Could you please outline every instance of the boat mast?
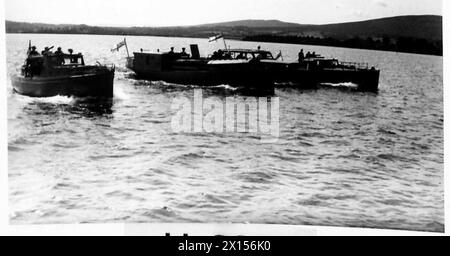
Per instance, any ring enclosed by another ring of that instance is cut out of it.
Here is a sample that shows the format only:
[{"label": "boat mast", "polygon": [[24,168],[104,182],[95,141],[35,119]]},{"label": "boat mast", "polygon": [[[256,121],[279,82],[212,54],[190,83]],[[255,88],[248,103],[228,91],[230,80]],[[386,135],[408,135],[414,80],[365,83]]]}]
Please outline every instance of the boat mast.
[{"label": "boat mast", "polygon": [[226,51],[228,49],[225,39],[223,35],[223,32],[222,34],[222,38],[224,43],[225,49]]},{"label": "boat mast", "polygon": [[129,54],[129,52],[128,47],[126,42],[126,38],[124,38],[124,41],[127,53],[128,59],[130,57]]},{"label": "boat mast", "polygon": [[31,40],[29,40],[29,43],[27,53],[27,57],[29,55],[31,51],[31,46],[32,48],[31,44]]}]

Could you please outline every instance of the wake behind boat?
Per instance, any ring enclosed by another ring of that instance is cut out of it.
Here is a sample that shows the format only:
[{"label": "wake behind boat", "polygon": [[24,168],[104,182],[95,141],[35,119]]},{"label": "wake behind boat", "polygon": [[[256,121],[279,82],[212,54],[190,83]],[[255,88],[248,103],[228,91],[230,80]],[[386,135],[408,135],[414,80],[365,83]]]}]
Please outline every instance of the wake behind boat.
[{"label": "wake behind boat", "polygon": [[36,51],[36,47],[31,47],[31,42],[30,44],[25,63],[22,67],[21,74],[12,76],[12,84],[14,91],[20,94],[33,97],[49,97],[59,95],[81,97],[94,97],[109,98],[113,97],[113,82],[115,69],[113,66],[97,65],[85,65],[84,58],[81,53],[74,54],[70,48],[68,54],[62,52],[60,48],[54,54],[50,51],[53,47],[46,47],[44,51],[40,54]]}]

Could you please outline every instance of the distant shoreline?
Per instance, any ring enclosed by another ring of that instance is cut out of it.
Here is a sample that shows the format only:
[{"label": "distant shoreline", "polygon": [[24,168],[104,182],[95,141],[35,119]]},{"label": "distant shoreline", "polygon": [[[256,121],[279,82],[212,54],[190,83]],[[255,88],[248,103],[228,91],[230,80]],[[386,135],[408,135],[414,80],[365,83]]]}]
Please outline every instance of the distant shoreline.
[{"label": "distant shoreline", "polygon": [[[247,42],[275,43],[288,44],[294,45],[317,46],[331,47],[352,49],[369,50],[389,52],[404,53],[424,55],[434,56],[438,56],[442,57],[443,53],[439,54],[427,53],[419,52],[403,51],[392,49],[385,49],[369,48],[349,46],[339,45],[313,43],[302,43],[291,41],[281,40],[283,39],[277,41],[273,40],[255,40],[251,38],[247,37],[241,38],[237,38],[227,37],[228,40],[231,40]],[[82,33],[54,33],[48,32],[44,33],[40,32],[6,32],[6,34],[37,34],[60,35],[96,35],[103,36],[101,35],[108,36],[132,36],[143,37],[147,36],[156,37],[161,37],[176,38],[174,37],[184,38],[203,39],[208,40],[204,37],[192,36],[160,35],[147,35],[125,34],[121,35],[110,33],[112,34]]]},{"label": "distant shoreline", "polygon": [[397,39],[386,37],[382,39],[373,39],[369,37],[367,39],[356,37],[349,39],[341,40],[329,37],[327,38],[305,37],[287,36],[260,35],[249,36],[242,39],[242,41],[263,42],[293,44],[304,45],[323,46],[370,50],[407,53],[438,56],[443,56],[443,48],[442,41],[431,41],[423,39],[417,39],[406,37],[401,37]]},{"label": "distant shoreline", "polygon": [[442,16],[430,15],[409,15],[354,22],[319,25],[300,24],[284,22],[277,20],[242,20],[193,26],[159,27],[106,27],[81,24],[54,24],[5,21],[6,33],[75,34],[100,35],[180,37],[187,38],[207,38],[221,33],[224,38],[245,41],[283,43],[291,44],[314,45],[360,49],[413,53],[442,56],[443,52],[442,36],[443,32],[442,23]]}]

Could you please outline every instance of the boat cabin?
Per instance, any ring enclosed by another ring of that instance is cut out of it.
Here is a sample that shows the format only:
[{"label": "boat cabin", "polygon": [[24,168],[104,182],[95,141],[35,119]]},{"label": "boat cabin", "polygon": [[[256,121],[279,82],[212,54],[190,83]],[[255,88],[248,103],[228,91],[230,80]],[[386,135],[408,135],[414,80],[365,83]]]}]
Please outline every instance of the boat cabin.
[{"label": "boat cabin", "polygon": [[134,52],[134,57],[127,59],[127,66],[137,72],[169,70],[173,68],[178,69],[196,69],[207,68],[206,65],[214,65],[218,64],[222,65],[227,64],[237,64],[246,62],[250,62],[254,60],[276,60],[269,51],[246,49],[233,49],[219,50],[210,55],[205,58],[200,57],[199,51],[197,45],[190,45],[191,54],[174,52]]},{"label": "boat cabin", "polygon": [[339,61],[336,59],[329,59],[321,57],[317,58],[309,58],[305,59],[300,63],[302,63],[311,67],[315,67],[330,68],[336,67],[339,65]]},{"label": "boat cabin", "polygon": [[28,56],[22,68],[22,73],[25,77],[40,76],[46,76],[53,75],[59,73],[63,70],[66,70],[70,68],[85,66],[83,55],[80,53],[76,54],[48,54],[40,55]]},{"label": "boat cabin", "polygon": [[310,70],[330,69],[339,68],[340,64],[338,60],[336,59],[327,58],[321,57],[311,57],[313,58],[308,58],[304,59],[298,63],[292,64],[291,66],[295,67],[299,67],[303,69]]},{"label": "boat cabin", "polygon": [[249,60],[255,59],[264,60],[275,60],[275,59],[269,51],[258,50],[244,49],[228,49],[226,50],[220,50],[214,53],[217,53],[210,56],[209,57],[209,58],[214,59],[229,59],[240,60],[238,59]]}]

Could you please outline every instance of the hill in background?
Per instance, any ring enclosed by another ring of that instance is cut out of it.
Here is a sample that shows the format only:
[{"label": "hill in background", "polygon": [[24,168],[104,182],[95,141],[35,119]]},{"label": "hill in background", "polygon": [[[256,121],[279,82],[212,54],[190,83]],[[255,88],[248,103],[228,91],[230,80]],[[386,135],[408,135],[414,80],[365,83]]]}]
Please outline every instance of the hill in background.
[{"label": "hill in background", "polygon": [[64,24],[57,25],[51,24],[6,21],[6,33],[49,33],[72,34],[96,34],[119,35],[161,36],[194,37],[207,38],[218,33],[223,33],[226,38],[242,40],[291,43],[323,45],[408,52],[429,54],[442,55],[442,16],[428,15],[419,16],[401,16],[354,22],[319,25],[306,25],[275,20],[245,20],[190,26],[162,27],[106,27]]},{"label": "hill in background", "polygon": [[296,23],[291,23],[278,20],[254,20],[248,19],[250,20],[242,20],[226,22],[217,23],[205,24],[194,26],[197,27],[239,27],[260,28],[270,28],[293,27],[297,27],[301,26],[300,24]]},{"label": "hill in background", "polygon": [[363,21],[343,23],[319,25],[305,25],[294,23],[283,22],[278,20],[245,20],[201,25],[198,27],[211,28],[249,28],[254,32],[260,33],[264,32],[277,35],[287,35],[327,37],[333,37],[339,39],[345,39],[355,37],[407,37],[437,40],[442,40],[442,16],[428,15],[420,16],[400,16]]}]

